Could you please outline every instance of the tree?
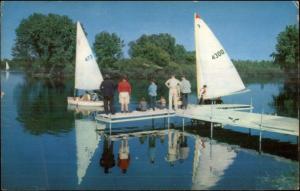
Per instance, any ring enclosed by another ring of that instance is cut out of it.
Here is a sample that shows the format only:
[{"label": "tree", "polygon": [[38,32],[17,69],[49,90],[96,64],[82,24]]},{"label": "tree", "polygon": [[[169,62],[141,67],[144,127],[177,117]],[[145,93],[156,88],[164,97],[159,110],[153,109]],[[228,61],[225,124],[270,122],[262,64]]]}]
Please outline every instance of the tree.
[{"label": "tree", "polygon": [[122,58],[123,55],[122,50],[123,46],[124,48],[124,42],[115,33],[110,34],[110,33],[104,31],[96,35],[94,44],[93,45],[94,51],[97,57],[97,61],[101,68],[112,68],[116,67],[113,64],[117,61]]},{"label": "tree", "polygon": [[16,41],[12,51],[14,59],[23,65],[27,71],[36,72],[42,72],[50,74],[61,72],[65,68],[67,64],[73,64],[75,58],[76,26],[71,19],[66,16],[62,16],[54,14],[43,15],[43,14],[34,13],[27,18],[22,20],[16,31]]},{"label": "tree", "polygon": [[286,27],[285,31],[282,32],[278,35],[277,40],[276,51],[271,54],[271,55],[274,59],[274,64],[279,64],[282,69],[289,75],[294,74],[296,74],[300,71],[297,71],[297,67],[299,59],[299,30],[297,26],[295,25],[291,25]]},{"label": "tree", "polygon": [[187,54],[189,53],[185,50],[184,46],[176,44],[176,39],[169,34],[165,33],[159,33],[161,34],[143,35],[138,39],[129,43],[130,48],[129,51],[129,55],[133,58],[139,57],[147,59],[157,65],[163,67],[167,67],[173,64],[187,64],[190,59],[190,55]]}]

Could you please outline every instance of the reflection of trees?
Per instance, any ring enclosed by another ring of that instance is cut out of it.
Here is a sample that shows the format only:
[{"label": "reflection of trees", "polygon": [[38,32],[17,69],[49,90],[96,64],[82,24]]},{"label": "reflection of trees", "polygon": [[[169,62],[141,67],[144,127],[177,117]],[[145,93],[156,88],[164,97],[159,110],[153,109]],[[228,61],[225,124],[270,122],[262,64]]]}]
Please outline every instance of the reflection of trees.
[{"label": "reflection of trees", "polygon": [[297,117],[298,113],[299,103],[298,90],[299,84],[296,78],[290,78],[285,80],[284,85],[280,92],[278,96],[273,96],[273,100],[272,105],[276,110],[277,114],[282,116]]},{"label": "reflection of trees", "polygon": [[56,134],[64,132],[68,132],[73,126],[74,118],[73,113],[67,112],[66,105],[66,100],[67,96],[72,94],[72,90],[66,87],[63,80],[53,80],[49,79],[43,80],[38,80],[27,78],[24,84],[17,86],[19,98],[18,99],[17,110],[19,115],[17,119],[24,124],[25,129],[32,134],[37,135],[45,133]]}]

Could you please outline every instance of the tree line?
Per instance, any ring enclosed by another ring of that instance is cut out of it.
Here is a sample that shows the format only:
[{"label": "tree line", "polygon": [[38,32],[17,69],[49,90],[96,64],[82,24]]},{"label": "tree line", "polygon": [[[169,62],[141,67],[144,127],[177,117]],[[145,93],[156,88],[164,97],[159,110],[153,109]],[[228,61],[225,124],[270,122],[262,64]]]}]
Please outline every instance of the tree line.
[{"label": "tree line", "polygon": [[[95,35],[95,40],[92,45],[97,61],[102,73],[108,73],[112,75],[131,75],[136,78],[147,78],[163,76],[173,73],[180,75],[195,76],[195,52],[186,50],[184,46],[177,43],[175,38],[169,34],[165,33],[142,35],[137,39],[128,43],[129,48],[128,52],[129,58],[124,57],[123,49],[125,45],[124,41],[115,33],[111,33],[103,31]],[[66,75],[70,75],[74,74],[75,62],[76,36],[76,23],[72,21],[69,17],[53,14],[43,15],[45,14],[34,13],[27,18],[22,20],[16,30],[16,37],[14,46],[12,50],[13,59],[10,61],[12,68],[21,68],[28,73],[33,74]],[[278,75],[283,71],[289,73],[295,73],[295,66],[297,68],[299,47],[298,38],[299,33],[297,25],[287,26],[287,29],[278,35],[277,43],[275,52],[271,54],[275,61],[252,61],[232,60],[238,71],[243,75],[249,76],[265,74],[270,75]],[[6,60],[1,60],[1,67],[4,67]]]}]

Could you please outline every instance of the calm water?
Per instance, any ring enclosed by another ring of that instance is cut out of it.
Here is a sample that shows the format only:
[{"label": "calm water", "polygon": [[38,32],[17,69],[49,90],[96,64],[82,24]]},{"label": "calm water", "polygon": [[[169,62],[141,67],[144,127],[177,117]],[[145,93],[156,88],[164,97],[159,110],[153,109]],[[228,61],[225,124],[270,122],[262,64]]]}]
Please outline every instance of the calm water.
[{"label": "calm water", "polygon": [[[162,119],[127,123],[114,125],[111,133],[107,129],[103,131],[96,130],[106,126],[93,120],[94,113],[76,113],[72,110],[67,110],[66,97],[73,94],[73,82],[68,80],[63,83],[50,81],[27,79],[21,72],[1,72],[1,91],[5,91],[5,96],[1,100],[1,189],[156,189],[294,189],[299,188],[299,170],[297,137],[263,132],[262,151],[258,152],[259,144],[258,132],[246,129],[227,126],[223,128],[214,127],[213,139],[210,139],[210,124],[197,124],[187,121],[183,129],[180,118],[171,119],[171,128],[166,128],[166,121]],[[273,114],[277,112],[272,105],[273,97],[278,95],[282,89],[283,83],[279,81],[275,83],[257,83],[245,84],[251,91],[247,93],[224,98],[224,103],[239,103],[250,104],[251,100],[255,108],[253,111]],[[145,96],[144,92],[137,90],[146,90],[147,82],[139,81],[133,82],[134,88],[132,102],[130,106],[132,111],[136,106],[136,101]],[[196,96],[192,95],[190,99],[191,104],[196,102]],[[160,90],[162,95],[167,95],[166,90]]]}]

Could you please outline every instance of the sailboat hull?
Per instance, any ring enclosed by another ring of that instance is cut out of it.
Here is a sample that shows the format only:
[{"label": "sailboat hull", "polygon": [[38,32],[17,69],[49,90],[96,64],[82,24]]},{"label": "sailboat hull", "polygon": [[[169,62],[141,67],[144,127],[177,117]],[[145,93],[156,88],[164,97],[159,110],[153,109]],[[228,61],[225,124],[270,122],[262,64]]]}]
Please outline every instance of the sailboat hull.
[{"label": "sailboat hull", "polygon": [[88,107],[100,107],[104,106],[104,105],[103,101],[87,101],[79,100],[79,97],[69,97],[67,98],[68,104],[69,105],[85,106]]}]

